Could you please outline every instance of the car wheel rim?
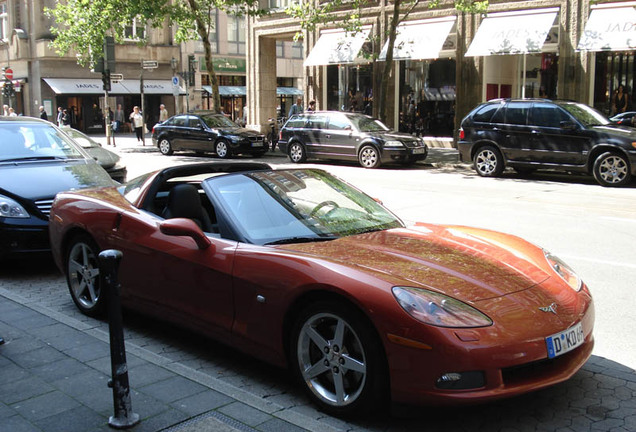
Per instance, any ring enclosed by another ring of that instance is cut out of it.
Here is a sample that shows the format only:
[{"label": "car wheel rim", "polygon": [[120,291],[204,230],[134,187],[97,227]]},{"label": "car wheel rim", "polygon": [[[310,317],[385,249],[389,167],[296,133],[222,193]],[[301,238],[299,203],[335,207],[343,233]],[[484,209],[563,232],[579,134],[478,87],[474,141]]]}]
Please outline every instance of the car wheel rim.
[{"label": "car wheel rim", "polygon": [[217,144],[216,151],[218,156],[222,158],[224,158],[227,154],[227,145],[223,142],[221,142]]},{"label": "car wheel rim", "polygon": [[99,278],[99,271],[97,258],[90,247],[84,243],[76,243],[69,253],[68,268],[69,281],[71,289],[76,300],[85,308],[90,309],[96,305],[100,297],[100,289],[98,284]]},{"label": "car wheel rim", "polygon": [[297,353],[299,366],[303,379],[312,392],[325,403],[334,406],[346,406],[354,402],[361,394],[366,382],[367,370],[367,364],[363,347],[360,339],[350,325],[343,319],[335,315],[327,313],[319,313],[308,319],[303,326],[298,337]]},{"label": "car wheel rim", "polygon": [[370,148],[367,148],[362,151],[361,155],[361,159],[362,165],[366,167],[370,167],[374,166],[377,162],[378,156],[375,150]]},{"label": "car wheel rim", "polygon": [[162,140],[160,143],[160,151],[165,154],[166,152],[167,154],[170,150],[170,145],[168,141],[166,140]]},{"label": "car wheel rim", "polygon": [[599,167],[599,174],[602,180],[608,183],[613,184],[618,183],[624,180],[628,173],[627,165],[624,160],[620,157],[616,156],[610,156],[603,160]]},{"label": "car wheel rim", "polygon": [[298,162],[302,160],[302,157],[303,153],[302,148],[298,145],[293,145],[290,150],[290,155],[293,162]]},{"label": "car wheel rim", "polygon": [[497,158],[495,154],[490,150],[486,150],[481,152],[477,155],[476,161],[476,165],[479,172],[483,174],[492,174],[496,170],[497,166]]}]

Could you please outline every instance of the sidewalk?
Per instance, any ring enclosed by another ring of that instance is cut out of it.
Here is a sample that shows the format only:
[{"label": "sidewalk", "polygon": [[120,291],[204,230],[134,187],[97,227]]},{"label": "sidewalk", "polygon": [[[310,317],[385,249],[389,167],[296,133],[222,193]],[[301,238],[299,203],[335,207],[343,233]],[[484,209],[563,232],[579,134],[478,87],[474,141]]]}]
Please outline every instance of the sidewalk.
[{"label": "sidewalk", "polygon": [[[76,432],[111,431],[107,419],[114,414],[112,390],[106,386],[110,376],[109,334],[89,322],[82,322],[31,301],[0,287],[0,333],[6,341],[0,348],[0,432],[43,431]],[[284,410],[279,406],[179,363],[168,363],[166,359],[133,344],[127,343],[127,362],[131,387],[132,411],[140,415],[141,421],[129,431],[168,431],[172,432],[217,431],[221,432],[242,431],[275,431],[280,432],[325,431],[325,426],[303,415]]]}]

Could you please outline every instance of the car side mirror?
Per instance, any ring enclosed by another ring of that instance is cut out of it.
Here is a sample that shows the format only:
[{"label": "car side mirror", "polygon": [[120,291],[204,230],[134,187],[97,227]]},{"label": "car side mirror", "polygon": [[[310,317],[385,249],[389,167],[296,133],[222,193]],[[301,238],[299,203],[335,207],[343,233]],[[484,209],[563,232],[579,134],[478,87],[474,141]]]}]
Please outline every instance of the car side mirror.
[{"label": "car side mirror", "polygon": [[161,233],[170,236],[183,236],[193,238],[199,249],[203,250],[206,249],[212,245],[211,241],[193,220],[184,218],[171,218],[173,219],[168,219],[160,223],[159,227]]},{"label": "car side mirror", "polygon": [[578,129],[577,124],[571,121],[562,121],[560,122],[560,126],[562,129],[569,130],[574,130]]}]

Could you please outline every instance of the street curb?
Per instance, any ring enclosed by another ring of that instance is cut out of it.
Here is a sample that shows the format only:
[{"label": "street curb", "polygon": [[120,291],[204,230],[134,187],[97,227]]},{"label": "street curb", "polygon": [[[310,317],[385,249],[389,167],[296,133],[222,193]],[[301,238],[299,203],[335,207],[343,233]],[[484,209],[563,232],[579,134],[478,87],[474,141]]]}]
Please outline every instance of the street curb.
[{"label": "street curb", "polygon": [[[305,415],[287,410],[282,406],[270,401],[265,401],[261,398],[234,386],[195,370],[189,367],[154,353],[133,343],[125,342],[127,352],[155,365],[166,369],[184,378],[188,379],[225,395],[258,410],[311,432],[335,432],[340,431]],[[31,301],[4,288],[0,287],[0,296],[15,302],[108,344],[110,340],[108,332],[52,310],[44,306],[38,305]],[[205,413],[194,418],[205,417]],[[184,422],[180,422],[170,428],[173,428]]]}]

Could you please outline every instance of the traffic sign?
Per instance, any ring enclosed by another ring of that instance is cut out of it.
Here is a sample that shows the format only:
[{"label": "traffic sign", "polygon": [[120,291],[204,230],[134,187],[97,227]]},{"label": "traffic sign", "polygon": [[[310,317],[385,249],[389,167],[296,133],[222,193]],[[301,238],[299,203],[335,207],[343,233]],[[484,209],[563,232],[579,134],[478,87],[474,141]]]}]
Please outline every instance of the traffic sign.
[{"label": "traffic sign", "polygon": [[10,80],[14,79],[13,78],[13,70],[10,68],[6,68],[4,72],[5,79]]},{"label": "traffic sign", "polygon": [[179,78],[175,76],[174,77],[173,75],[172,80],[173,87],[178,87],[179,83]]},{"label": "traffic sign", "polygon": [[158,68],[158,61],[154,60],[143,60],[142,63],[142,68],[145,69],[153,69]]}]

